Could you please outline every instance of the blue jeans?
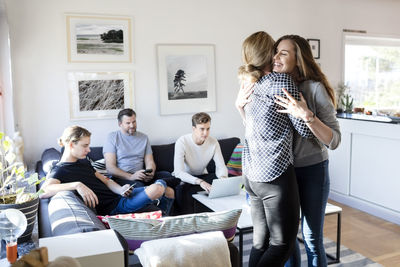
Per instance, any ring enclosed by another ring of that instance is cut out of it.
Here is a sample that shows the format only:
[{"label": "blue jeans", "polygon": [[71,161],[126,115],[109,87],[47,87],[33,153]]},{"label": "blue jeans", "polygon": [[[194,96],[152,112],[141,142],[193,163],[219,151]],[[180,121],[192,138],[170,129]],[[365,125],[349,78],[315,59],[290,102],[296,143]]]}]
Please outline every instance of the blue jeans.
[{"label": "blue jeans", "polygon": [[[308,263],[308,267],[321,266],[327,266],[326,256],[323,244],[323,229],[326,206],[330,188],[329,170],[329,161],[327,160],[320,163],[310,166],[295,168],[298,183],[301,209],[301,219],[302,233],[307,255]],[[286,264],[285,267],[297,267],[301,266],[300,252],[298,242],[296,242],[296,248],[295,252]]]},{"label": "blue jeans", "polygon": [[[147,195],[145,191],[145,187],[135,187],[129,197],[121,197],[121,198],[117,205],[111,213],[111,215],[118,214],[130,213],[139,210],[145,206],[154,203]],[[167,198],[164,194],[163,196],[159,198],[159,202],[158,206],[162,211],[164,215],[169,215],[174,199]],[[166,182],[162,180],[158,180],[154,183],[164,186],[166,189]]]}]

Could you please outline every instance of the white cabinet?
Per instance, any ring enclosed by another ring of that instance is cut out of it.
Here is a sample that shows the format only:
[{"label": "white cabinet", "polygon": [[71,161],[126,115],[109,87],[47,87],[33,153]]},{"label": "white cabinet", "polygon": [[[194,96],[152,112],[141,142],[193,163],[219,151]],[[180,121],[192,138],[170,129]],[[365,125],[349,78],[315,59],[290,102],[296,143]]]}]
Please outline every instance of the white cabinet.
[{"label": "white cabinet", "polygon": [[331,188],[330,198],[337,201],[398,224],[400,224],[400,124],[394,124],[344,119],[339,119],[342,135],[342,142],[339,148],[334,151],[330,151],[330,166]]}]

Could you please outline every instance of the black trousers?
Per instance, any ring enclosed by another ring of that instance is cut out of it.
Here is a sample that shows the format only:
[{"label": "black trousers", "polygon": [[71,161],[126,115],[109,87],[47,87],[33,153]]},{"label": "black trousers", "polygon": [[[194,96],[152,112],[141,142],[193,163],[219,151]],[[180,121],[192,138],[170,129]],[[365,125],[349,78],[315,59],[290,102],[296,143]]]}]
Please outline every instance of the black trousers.
[{"label": "black trousers", "polygon": [[[175,188],[175,202],[174,209],[175,215],[179,215],[188,214],[194,213],[194,200],[192,195],[204,190],[198,185],[195,185],[187,183],[182,183]],[[212,184],[212,180],[217,179],[216,175],[213,173],[207,174],[196,176],[197,177],[211,184]],[[201,210],[197,210],[197,212],[203,212]],[[204,212],[208,210],[203,210]]]},{"label": "black trousers", "polygon": [[245,179],[245,186],[251,201],[251,212],[253,224],[253,246],[250,254],[249,267],[258,266],[265,266],[278,267],[283,266],[293,251],[299,224],[299,198],[298,187],[293,166],[289,166],[287,170],[278,178],[270,182],[255,182]]}]

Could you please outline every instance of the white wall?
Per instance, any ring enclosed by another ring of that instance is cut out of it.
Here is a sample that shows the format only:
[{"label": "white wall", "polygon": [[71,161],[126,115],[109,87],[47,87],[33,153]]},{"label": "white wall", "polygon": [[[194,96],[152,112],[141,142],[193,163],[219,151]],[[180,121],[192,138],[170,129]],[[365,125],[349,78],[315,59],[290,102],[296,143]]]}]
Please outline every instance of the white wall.
[{"label": "white wall", "polygon": [[[156,0],[150,1],[116,0],[111,1],[101,0],[5,0],[10,30],[14,90],[16,109],[16,122],[23,135],[25,142],[25,157],[30,166],[38,159],[45,148],[56,145],[56,139],[67,125],[78,123],[93,132],[92,145],[102,145],[108,132],[117,129],[116,120],[93,120],[73,122],[69,120],[69,111],[66,78],[66,72],[70,70],[128,70],[134,72],[135,105],[138,116],[138,129],[148,134],[153,144],[172,142],[179,136],[190,131],[190,115],[160,116],[155,44],[162,43],[216,44],[216,69],[217,111],[212,113],[212,133],[216,138],[235,136],[242,137],[244,132],[238,115],[233,105],[238,85],[236,75],[237,69],[241,62],[240,55],[241,42],[250,34],[259,30],[265,30],[275,38],[287,33],[295,33],[308,38],[316,38],[321,40],[321,67],[335,86],[341,79],[342,29],[358,29],[376,33],[400,36],[400,18],[398,14],[400,10],[400,2],[392,0],[283,0],[279,1],[265,0],[201,0]],[[134,17],[134,63],[127,65],[93,64],[67,64],[65,12],[128,15]]]}]

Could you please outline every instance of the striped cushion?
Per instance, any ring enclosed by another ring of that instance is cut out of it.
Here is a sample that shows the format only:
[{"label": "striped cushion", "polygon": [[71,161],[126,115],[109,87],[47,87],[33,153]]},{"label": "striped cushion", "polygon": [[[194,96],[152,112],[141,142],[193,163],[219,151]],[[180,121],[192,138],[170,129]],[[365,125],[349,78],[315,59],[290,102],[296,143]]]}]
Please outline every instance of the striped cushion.
[{"label": "striped cushion", "polygon": [[235,148],[232,154],[230,159],[227,164],[228,174],[231,176],[241,176],[242,174],[242,158],[243,144],[239,143]]},{"label": "striped cushion", "polygon": [[94,161],[89,158],[87,158],[90,162],[93,168],[98,172],[104,175],[108,174],[107,173],[105,162],[104,158],[96,161]]},{"label": "striped cushion", "polygon": [[201,213],[162,218],[158,220],[148,219],[125,219],[109,217],[108,221],[111,228],[119,232],[127,240],[130,250],[134,250],[140,247],[143,242],[150,240],[191,234],[196,233],[212,231],[222,231],[227,239],[231,240],[234,238],[236,230],[236,226],[241,213],[241,209],[237,209],[227,211],[217,212]]}]

